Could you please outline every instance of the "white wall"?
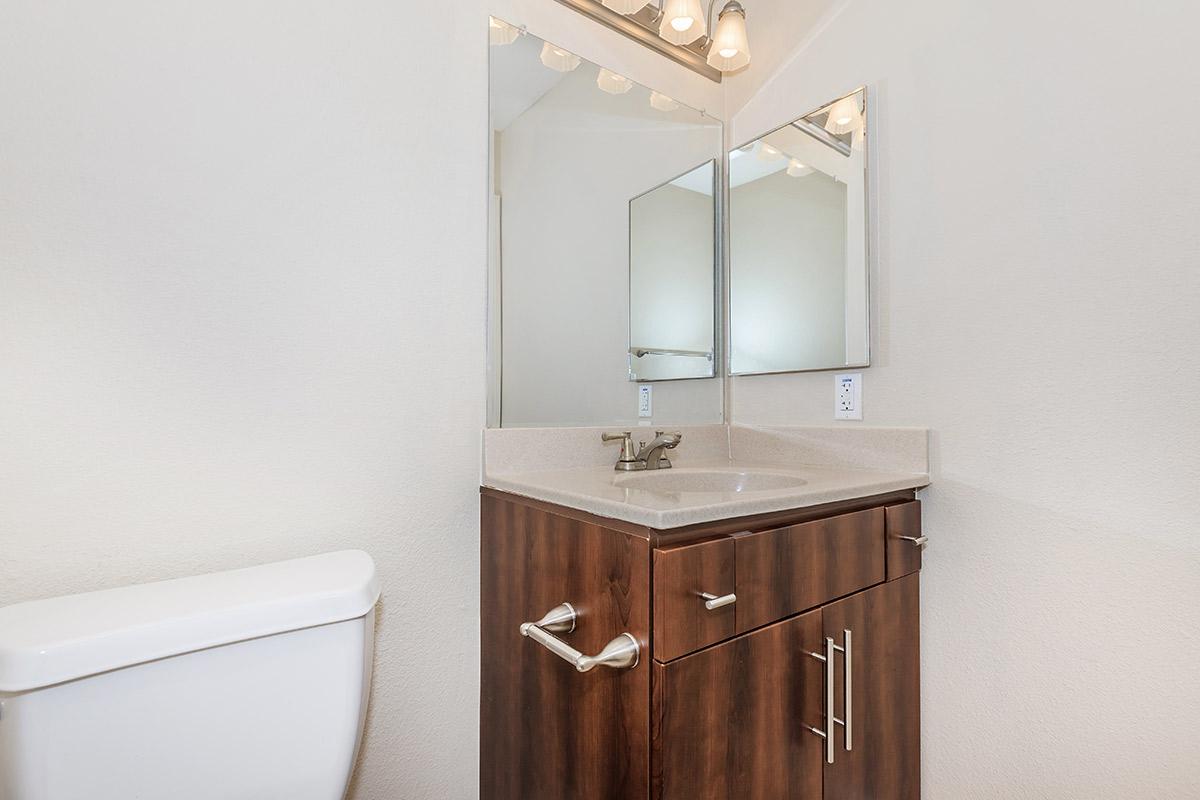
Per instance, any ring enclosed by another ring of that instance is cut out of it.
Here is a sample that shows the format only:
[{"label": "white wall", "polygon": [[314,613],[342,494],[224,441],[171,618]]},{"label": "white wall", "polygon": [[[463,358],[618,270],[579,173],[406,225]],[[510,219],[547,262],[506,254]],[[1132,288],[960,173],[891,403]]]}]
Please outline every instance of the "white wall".
[{"label": "white wall", "polygon": [[[1199,155],[1188,134],[1200,121],[1194,35],[1200,16],[1193,4],[1031,3],[852,0],[838,17],[736,114],[732,139],[741,142],[864,82],[879,89],[879,267],[874,276],[876,343],[864,384],[866,424],[924,424],[933,428],[934,484],[924,495],[929,544],[923,575],[923,776],[926,800],[977,798],[1193,798],[1200,795],[1196,666],[1200,661],[1200,543],[1193,505],[1200,479],[1200,228]],[[829,423],[834,379],[825,373],[733,379],[733,419],[743,423]]]}]

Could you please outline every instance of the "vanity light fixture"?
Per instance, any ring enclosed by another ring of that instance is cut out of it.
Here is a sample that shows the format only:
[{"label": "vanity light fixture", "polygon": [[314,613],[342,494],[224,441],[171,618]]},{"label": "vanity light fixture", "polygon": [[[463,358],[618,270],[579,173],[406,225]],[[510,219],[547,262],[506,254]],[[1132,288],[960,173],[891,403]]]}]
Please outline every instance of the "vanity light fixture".
[{"label": "vanity light fixture", "polygon": [[707,32],[707,20],[700,0],[665,0],[661,10],[661,18],[659,26],[659,35],[668,42],[679,45],[689,44],[704,36]]},{"label": "vanity light fixture", "polygon": [[555,46],[548,42],[544,42],[540,59],[545,66],[556,71],[565,73],[570,72],[579,67],[581,61],[580,57],[561,48]]},{"label": "vanity light fixture", "polygon": [[492,45],[502,46],[511,44],[517,39],[521,32],[520,29],[494,17],[489,17],[489,40]]},{"label": "vanity light fixture", "polygon": [[746,67],[750,62],[750,54],[744,7],[736,0],[728,0],[719,15],[718,21],[710,47],[707,59],[708,64],[724,72],[732,72]]},{"label": "vanity light fixture", "polygon": [[679,102],[661,93],[652,90],[649,101],[651,106],[657,110],[665,112],[675,111],[681,107]]},{"label": "vanity light fixture", "polygon": [[706,7],[703,0],[556,0],[576,10],[718,83],[724,72],[733,72],[745,68],[751,60],[746,21],[746,11],[740,0],[725,0],[714,22],[717,0],[709,0]]},{"label": "vanity light fixture", "polygon": [[649,0],[601,0],[602,5],[620,14],[627,15],[635,14],[648,4]]},{"label": "vanity light fixture", "polygon": [[597,84],[601,90],[614,95],[626,94],[632,88],[633,83],[630,79],[605,68],[601,68],[598,75]]}]

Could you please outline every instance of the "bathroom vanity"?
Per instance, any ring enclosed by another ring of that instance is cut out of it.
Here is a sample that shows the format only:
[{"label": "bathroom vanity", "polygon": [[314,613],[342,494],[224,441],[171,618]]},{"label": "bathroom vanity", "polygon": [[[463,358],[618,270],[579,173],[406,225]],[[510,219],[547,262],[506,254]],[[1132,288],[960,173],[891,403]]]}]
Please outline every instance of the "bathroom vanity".
[{"label": "bathroom vanity", "polygon": [[[624,513],[581,501],[604,515],[535,497],[554,497],[549,473],[522,486],[516,478],[491,480],[482,490],[482,621],[481,796],[487,800],[599,800],[603,798],[815,800],[916,799],[920,794],[919,574],[924,542],[915,488],[928,482],[919,476],[888,482],[878,475],[815,468],[754,472],[726,464],[721,470],[686,466],[643,479],[709,482],[723,474],[744,480],[807,474],[810,480],[791,494],[793,507],[745,515],[755,495],[785,504],[788,489],[696,493],[729,500],[689,508],[702,521],[665,528],[645,524],[649,519],[683,520],[637,503],[636,488]],[[563,471],[577,488],[592,481],[620,488],[623,480],[598,469]],[[821,503],[822,480],[845,486],[858,478],[862,495]],[[656,490],[663,503],[684,507],[687,493]],[[607,648],[614,654],[609,666],[593,657]],[[637,643],[636,664],[628,652],[629,636]],[[878,489],[907,482],[910,488]]]}]

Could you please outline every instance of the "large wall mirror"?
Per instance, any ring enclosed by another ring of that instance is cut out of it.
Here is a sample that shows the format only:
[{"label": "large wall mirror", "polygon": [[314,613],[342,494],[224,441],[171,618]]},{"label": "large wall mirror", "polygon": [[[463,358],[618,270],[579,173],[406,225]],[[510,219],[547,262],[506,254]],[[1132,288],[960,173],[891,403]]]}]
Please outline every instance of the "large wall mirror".
[{"label": "large wall mirror", "polygon": [[730,232],[730,369],[734,375],[862,367],[869,364],[869,297],[867,127],[868,122],[866,89],[860,89],[730,152],[729,228]]},{"label": "large wall mirror", "polygon": [[[718,375],[717,214],[722,128],[720,121],[501,21],[491,21],[491,251],[489,261],[489,424],[493,426],[674,425],[721,422],[723,391]],[[639,387],[652,386],[651,415],[639,414]]]}]

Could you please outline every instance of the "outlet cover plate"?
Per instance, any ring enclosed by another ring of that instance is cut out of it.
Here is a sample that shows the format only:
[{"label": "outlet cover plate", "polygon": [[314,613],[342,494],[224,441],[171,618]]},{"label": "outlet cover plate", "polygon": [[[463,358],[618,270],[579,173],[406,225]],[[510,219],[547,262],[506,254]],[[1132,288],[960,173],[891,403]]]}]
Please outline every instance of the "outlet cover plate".
[{"label": "outlet cover plate", "polygon": [[862,373],[848,373],[835,375],[835,409],[834,418],[840,420],[862,420]]}]

